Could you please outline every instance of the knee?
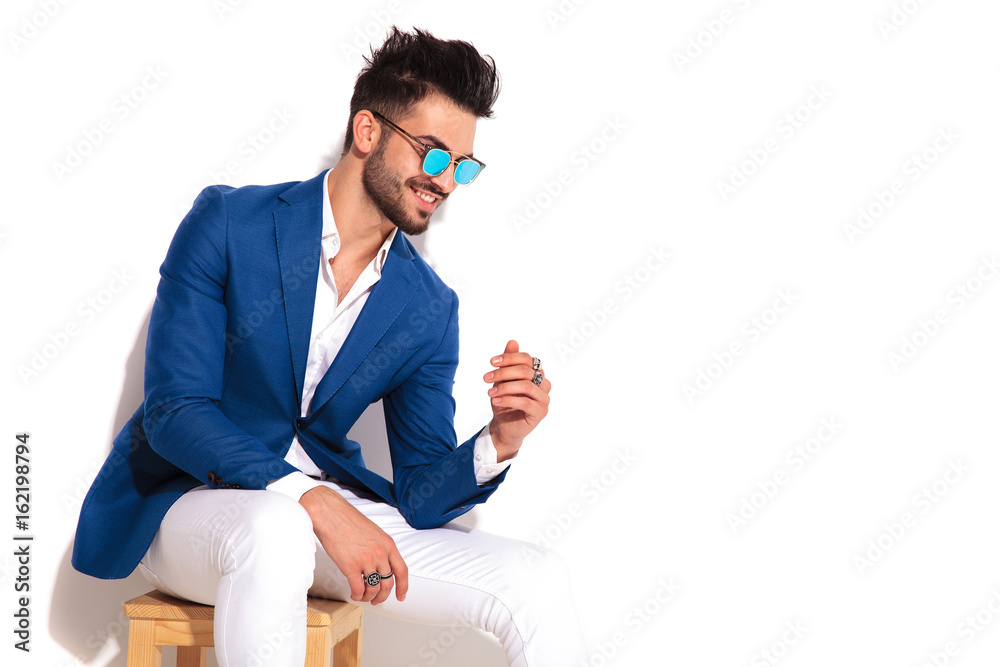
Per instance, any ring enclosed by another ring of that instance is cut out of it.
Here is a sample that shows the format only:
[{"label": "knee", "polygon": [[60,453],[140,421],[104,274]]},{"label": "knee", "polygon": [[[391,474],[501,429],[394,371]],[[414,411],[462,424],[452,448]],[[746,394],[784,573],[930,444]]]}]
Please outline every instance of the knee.
[{"label": "knee", "polygon": [[491,554],[494,576],[488,578],[488,589],[492,589],[496,600],[510,610],[529,609],[544,605],[542,601],[554,599],[567,600],[571,598],[570,571],[564,559],[553,551],[540,548],[526,542],[513,542],[504,549],[496,550]]},{"label": "knee", "polygon": [[490,596],[483,608],[481,628],[494,634],[501,642],[510,655],[520,653],[533,637],[552,636],[568,641],[572,639],[566,628],[570,618],[575,618],[574,596],[571,588],[569,568],[563,558],[555,552],[539,548],[527,543],[517,543],[515,550],[498,553],[496,576],[489,587]]},{"label": "knee", "polygon": [[234,555],[245,562],[252,561],[259,567],[266,569],[279,569],[284,572],[306,571],[311,573],[315,562],[315,542],[310,516],[299,503],[284,495],[267,490],[259,491],[239,492],[237,503],[242,505],[237,510],[237,530],[232,531]]},{"label": "knee", "polygon": [[528,544],[521,552],[523,567],[518,571],[517,576],[522,585],[536,592],[540,587],[552,594],[568,594],[570,587],[570,572],[565,560],[560,555],[553,551]]}]

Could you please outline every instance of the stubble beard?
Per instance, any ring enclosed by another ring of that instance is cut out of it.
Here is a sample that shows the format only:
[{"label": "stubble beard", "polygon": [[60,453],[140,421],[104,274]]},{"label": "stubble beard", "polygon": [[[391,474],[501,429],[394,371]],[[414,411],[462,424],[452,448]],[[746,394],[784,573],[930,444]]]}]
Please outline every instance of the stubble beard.
[{"label": "stubble beard", "polygon": [[379,142],[365,163],[362,173],[362,183],[365,191],[377,209],[401,231],[412,236],[418,235],[427,230],[431,213],[417,209],[409,203],[410,188],[411,184],[415,187],[439,194],[434,186],[417,178],[412,178],[402,182],[390,168],[385,158],[386,142]]}]

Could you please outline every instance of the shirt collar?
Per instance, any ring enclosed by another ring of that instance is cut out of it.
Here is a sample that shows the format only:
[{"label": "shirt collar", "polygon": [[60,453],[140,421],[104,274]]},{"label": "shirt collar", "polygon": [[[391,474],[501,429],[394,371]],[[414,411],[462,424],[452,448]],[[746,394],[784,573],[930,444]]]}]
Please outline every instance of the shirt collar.
[{"label": "shirt collar", "polygon": [[[328,182],[332,169],[329,169],[324,177],[323,182],[323,216],[321,245],[323,254],[324,266],[328,266],[328,261],[334,258],[339,251],[341,243],[339,233],[334,220],[329,194]],[[389,250],[399,228],[394,227],[376,254],[374,261],[374,268],[376,275],[380,277],[382,269],[388,257]]]}]

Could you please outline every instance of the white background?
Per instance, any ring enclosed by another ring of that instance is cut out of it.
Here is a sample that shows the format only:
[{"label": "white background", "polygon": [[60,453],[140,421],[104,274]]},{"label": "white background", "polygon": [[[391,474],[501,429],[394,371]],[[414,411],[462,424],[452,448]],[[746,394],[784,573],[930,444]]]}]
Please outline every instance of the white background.
[{"label": "white background", "polygon": [[[556,3],[383,2],[49,2],[10,0],[4,6],[0,75],[4,92],[0,272],[3,288],[3,487],[0,517],[3,665],[125,665],[120,602],[149,588],[141,578],[102,582],[74,572],[68,562],[80,503],[115,434],[140,401],[145,328],[166,246],[198,190],[213,182],[268,183],[311,178],[339,155],[351,89],[369,40],[380,44],[386,23],[426,27],[440,37],[465,39],[495,57],[505,83],[493,120],[480,121],[475,151],[489,167],[473,186],[454,195],[417,246],[462,299],[457,431],[464,440],[490,415],[481,374],[509,337],[542,359],[554,384],[551,414],[527,443],[500,491],[463,520],[481,529],[553,546],[573,567],[580,613],[597,650],[590,665],[925,665],[987,666],[1000,656],[997,389],[1000,282],[990,264],[1000,251],[996,193],[1000,5],[984,0],[807,2],[783,0],[652,3],[598,0]],[[490,637],[386,621],[369,612],[365,632],[365,665],[503,665],[502,652]],[[31,433],[31,654],[13,650],[14,434]],[[381,447],[375,417],[360,427],[369,451]],[[276,110],[293,118],[268,135]],[[874,213],[856,228],[859,207]],[[88,154],[65,170],[72,152]],[[793,452],[812,445],[808,462]]]}]

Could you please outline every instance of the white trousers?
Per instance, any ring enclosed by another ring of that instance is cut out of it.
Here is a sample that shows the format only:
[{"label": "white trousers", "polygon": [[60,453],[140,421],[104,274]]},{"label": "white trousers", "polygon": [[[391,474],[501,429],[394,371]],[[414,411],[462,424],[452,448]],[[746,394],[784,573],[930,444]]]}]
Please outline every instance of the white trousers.
[{"label": "white trousers", "polygon": [[[350,602],[350,586],[313,534],[311,520],[301,504],[273,491],[233,490],[199,487],[184,494],[168,511],[139,569],[153,587],[177,597],[215,606],[214,638],[217,659],[221,667],[302,667],[306,646],[305,599],[307,595]],[[437,529],[417,530],[410,527],[394,507],[358,495],[348,487],[325,481],[393,539],[409,570],[409,590],[402,604],[392,595],[381,605],[360,604],[371,610],[404,620],[435,625],[476,627],[491,632],[500,640],[510,665],[521,667],[577,667],[588,662],[585,643],[573,603],[565,566],[557,555],[529,544],[450,524]]]}]

